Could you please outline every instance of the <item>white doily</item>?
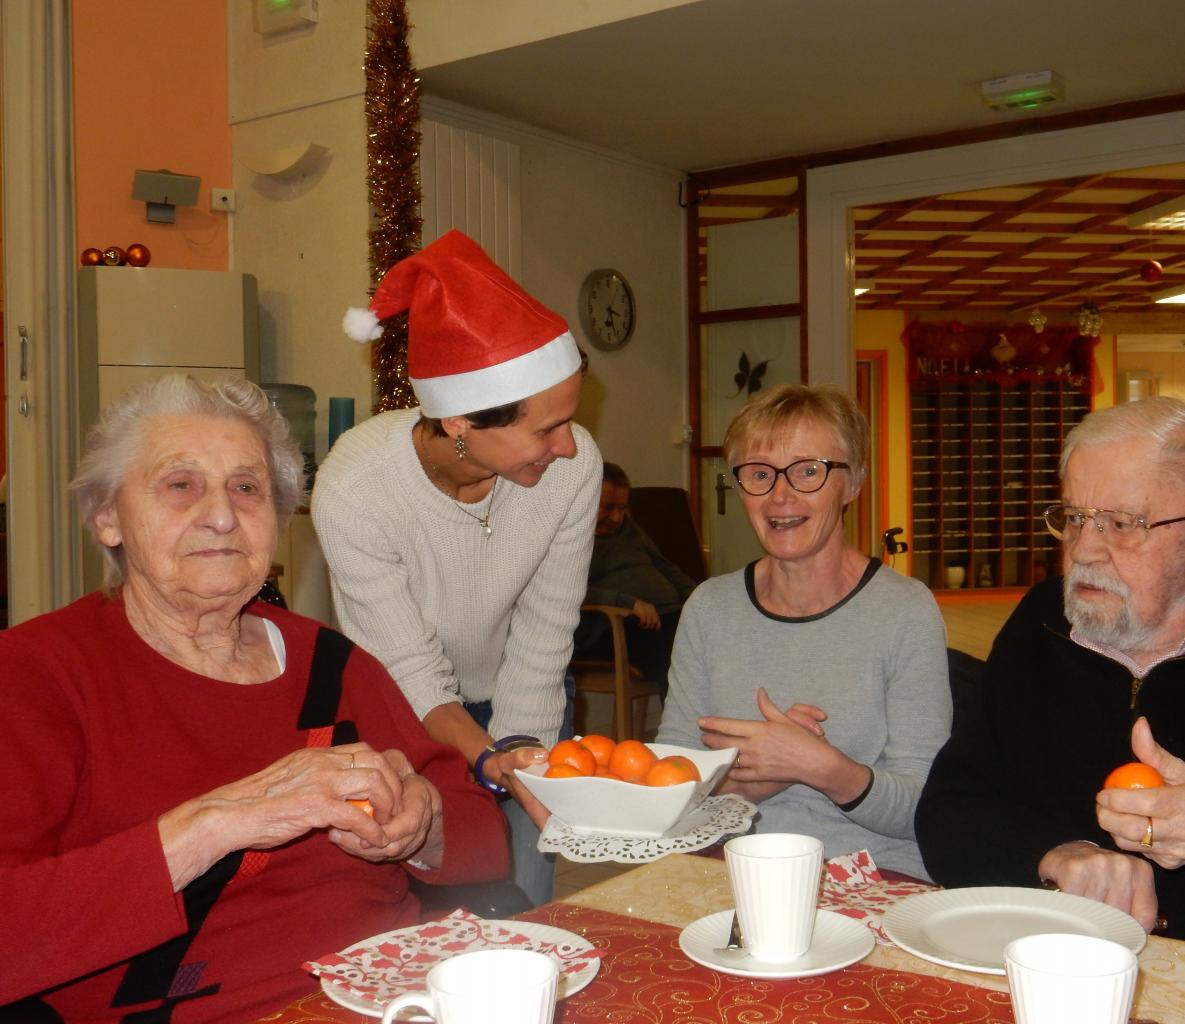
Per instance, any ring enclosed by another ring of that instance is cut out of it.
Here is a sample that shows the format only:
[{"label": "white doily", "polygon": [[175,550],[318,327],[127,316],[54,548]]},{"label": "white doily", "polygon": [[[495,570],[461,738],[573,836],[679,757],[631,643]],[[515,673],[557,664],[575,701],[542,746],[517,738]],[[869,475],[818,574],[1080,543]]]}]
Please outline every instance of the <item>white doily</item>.
[{"label": "white doily", "polygon": [[707,847],[727,835],[747,832],[757,809],[755,805],[733,793],[706,798],[698,808],[683,818],[669,834],[655,838],[641,838],[595,833],[578,832],[552,816],[541,833],[537,848],[542,852],[560,854],[570,861],[586,863],[613,861],[625,864],[638,864],[653,861],[669,853],[690,853]]}]

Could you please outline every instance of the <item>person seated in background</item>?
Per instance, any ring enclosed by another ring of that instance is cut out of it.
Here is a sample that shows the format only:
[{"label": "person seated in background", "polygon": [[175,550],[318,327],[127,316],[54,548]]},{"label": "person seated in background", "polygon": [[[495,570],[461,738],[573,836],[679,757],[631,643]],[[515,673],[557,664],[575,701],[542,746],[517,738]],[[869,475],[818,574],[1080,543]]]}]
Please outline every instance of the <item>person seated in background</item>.
[{"label": "person seated in background", "polygon": [[0,1000],[0,1018],[15,1021],[248,1021],[316,989],[301,964],[368,936],[419,921],[418,902],[409,892],[409,875],[444,884],[500,877],[509,867],[504,824],[492,797],[470,781],[461,754],[430,739],[381,664],[341,635],[318,623],[254,599],[270,567],[281,527],[303,490],[303,461],[284,420],[257,386],[239,379],[214,384],[177,374],[141,385],[107,409],[91,433],[73,485],[82,519],[106,558],[104,589],[0,633],[0,770],[5,780],[0,803]]},{"label": "person seated in background", "polygon": [[[916,827],[927,869],[942,885],[1048,885],[1110,904],[1132,915],[1148,930],[1167,917],[1167,934],[1185,938],[1185,873],[1177,871],[1185,858],[1185,728],[1185,402],[1161,396],[1092,412],[1067,435],[1061,458],[1062,499],[1043,513],[1050,532],[1062,542],[1064,575],[1039,583],[1028,592],[1000,631],[988,659],[981,696],[961,719],[934,764],[918,808]],[[1170,785],[1161,789],[1101,791],[1108,773],[1134,757],[1160,770]]]},{"label": "person seated in background", "polygon": [[852,398],[834,388],[786,385],[757,395],[733,418],[722,444],[742,505],[766,555],[741,570],[702,583],[686,603],[673,653],[669,691],[658,733],[657,742],[716,749],[736,747],[739,752],[722,789],[759,803],[758,831],[806,833],[822,839],[828,856],[867,849],[880,868],[926,877],[913,832],[914,810],[933,757],[950,733],[951,712],[944,625],[932,593],[919,581],[903,576],[845,541],[843,515],[863,486],[869,445],[867,423]]},{"label": "person seated in background", "polygon": [[[630,662],[666,691],[671,652],[683,604],[697,583],[661,553],[651,538],[629,515],[630,479],[618,464],[607,462],[603,466],[603,476],[585,603],[631,608],[634,617],[624,623]],[[575,650],[577,657],[613,660],[612,639],[607,618],[602,613],[583,611],[575,638]]]}]

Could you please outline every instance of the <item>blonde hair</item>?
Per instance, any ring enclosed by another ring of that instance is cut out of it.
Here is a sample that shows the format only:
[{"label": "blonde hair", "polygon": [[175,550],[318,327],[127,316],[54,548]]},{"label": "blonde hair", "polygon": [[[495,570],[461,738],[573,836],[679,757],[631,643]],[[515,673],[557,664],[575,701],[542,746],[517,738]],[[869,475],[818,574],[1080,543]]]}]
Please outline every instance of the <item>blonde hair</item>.
[{"label": "blonde hair", "polygon": [[[193,416],[239,420],[254,429],[263,443],[270,479],[272,499],[280,528],[297,507],[305,488],[303,455],[290,436],[288,424],[257,385],[243,379],[231,378],[210,382],[185,374],[166,374],[131,389],[105,409],[86,437],[83,455],[71,485],[84,527],[95,536],[95,515],[114,504],[119,488],[141,452],[144,423],[158,416]],[[104,590],[111,591],[123,582],[127,564],[122,549],[98,544],[104,559]]]},{"label": "blonde hair", "polygon": [[735,456],[747,442],[754,439],[767,440],[804,421],[816,422],[834,429],[849,467],[853,493],[864,481],[869,449],[869,428],[863,413],[847,393],[831,385],[784,384],[754,397],[737,413],[726,430],[722,445],[724,457],[730,467],[735,465]]}]

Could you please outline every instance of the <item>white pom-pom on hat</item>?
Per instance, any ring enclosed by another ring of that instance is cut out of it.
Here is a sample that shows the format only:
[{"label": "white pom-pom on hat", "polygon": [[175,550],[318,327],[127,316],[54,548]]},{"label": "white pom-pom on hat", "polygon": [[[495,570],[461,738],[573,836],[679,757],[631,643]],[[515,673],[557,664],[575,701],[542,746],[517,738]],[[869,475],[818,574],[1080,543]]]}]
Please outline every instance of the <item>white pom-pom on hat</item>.
[{"label": "white pom-pom on hat", "polygon": [[343,318],[342,325],[344,333],[353,340],[359,343],[364,344],[377,339],[383,334],[383,329],[379,324],[379,320],[376,314],[370,309],[359,307],[354,307],[347,310]]}]

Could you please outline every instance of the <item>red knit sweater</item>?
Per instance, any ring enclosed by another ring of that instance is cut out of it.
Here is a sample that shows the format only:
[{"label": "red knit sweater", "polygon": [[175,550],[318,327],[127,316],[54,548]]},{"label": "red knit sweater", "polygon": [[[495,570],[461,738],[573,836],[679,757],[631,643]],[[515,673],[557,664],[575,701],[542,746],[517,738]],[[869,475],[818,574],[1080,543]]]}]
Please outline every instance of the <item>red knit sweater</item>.
[{"label": "red knit sweater", "polygon": [[[259,685],[236,685],[195,675],[156,654],[129,626],[122,603],[93,594],[65,608],[0,633],[0,969],[0,1005],[38,992],[67,1021],[118,1021],[138,1010],[166,1005],[160,1021],[250,1021],[315,988],[300,964],[375,933],[416,921],[418,911],[402,864],[374,865],[344,853],[317,831],[272,852],[258,875],[241,875],[220,890],[193,940],[177,939],[190,929],[185,898],[173,893],[156,826],[156,816],[186,800],[257,771],[309,741],[309,730],[299,728],[320,624],[263,604],[251,611],[277,623],[285,639],[287,667],[281,677]],[[507,867],[504,821],[491,798],[469,780],[460,754],[429,739],[385,669],[369,655],[332,633],[332,646],[345,661],[334,723],[354,722],[360,738],[380,750],[396,747],[441,791],[445,807],[445,863],[428,878],[443,883],[504,877]],[[127,960],[174,939],[181,952],[157,951],[158,977],[127,965]],[[110,1006],[123,982],[122,1006]]]}]

